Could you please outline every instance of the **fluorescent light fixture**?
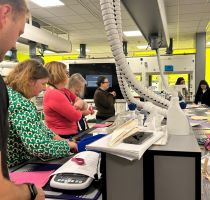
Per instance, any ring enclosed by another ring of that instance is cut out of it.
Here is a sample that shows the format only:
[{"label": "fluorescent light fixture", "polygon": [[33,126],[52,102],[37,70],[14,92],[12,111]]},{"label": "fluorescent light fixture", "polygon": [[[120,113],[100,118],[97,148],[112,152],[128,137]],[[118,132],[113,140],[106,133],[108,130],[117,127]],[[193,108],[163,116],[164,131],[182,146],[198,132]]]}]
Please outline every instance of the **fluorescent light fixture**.
[{"label": "fluorescent light fixture", "polygon": [[55,54],[55,52],[49,50],[45,50],[44,53],[45,54]]},{"label": "fluorescent light fixture", "polygon": [[210,45],[210,42],[205,43],[208,45]]},{"label": "fluorescent light fixture", "polygon": [[[86,49],[86,52],[90,52],[90,50],[88,49]],[[76,49],[77,52],[80,52],[80,49]]]},{"label": "fluorescent light fixture", "polygon": [[62,6],[65,4],[59,0],[31,0],[31,1],[41,7],[49,7]]},{"label": "fluorescent light fixture", "polygon": [[130,37],[138,36],[142,36],[142,33],[139,31],[125,31],[123,32],[125,36]]},{"label": "fluorescent light fixture", "polygon": [[148,45],[140,45],[136,47],[139,49],[145,49],[145,51],[148,47]]}]

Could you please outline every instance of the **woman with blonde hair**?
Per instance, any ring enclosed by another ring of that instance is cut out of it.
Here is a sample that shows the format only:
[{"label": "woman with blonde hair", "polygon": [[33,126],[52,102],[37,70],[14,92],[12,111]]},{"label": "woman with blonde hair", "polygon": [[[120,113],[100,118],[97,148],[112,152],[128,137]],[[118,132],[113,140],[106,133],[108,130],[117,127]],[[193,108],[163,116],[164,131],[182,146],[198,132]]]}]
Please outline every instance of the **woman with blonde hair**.
[{"label": "woman with blonde hair", "polygon": [[78,129],[77,122],[81,119],[82,115],[81,111],[86,105],[83,101],[70,91],[69,89],[65,88],[68,81],[67,69],[65,64],[57,61],[52,62],[48,63],[44,66],[48,70],[50,77],[49,75],[48,87],[44,95],[43,104],[45,119],[47,126],[54,132],[60,136],[64,138],[69,138],[73,135],[78,134]]},{"label": "woman with blonde hair", "polygon": [[81,74],[77,73],[73,74],[72,74],[68,81],[68,83],[67,87],[77,96],[82,98],[84,97],[84,93],[85,89],[86,81]]},{"label": "woman with blonde hair", "polygon": [[72,142],[68,142],[59,137],[44,125],[36,108],[32,101],[30,99],[38,95],[42,91],[46,89],[46,85],[49,79],[49,74],[47,70],[42,66],[42,64],[35,60],[27,60],[18,64],[17,64],[7,77],[6,81],[9,97],[9,120],[10,132],[8,142],[8,166],[10,167],[15,166],[30,159],[34,157],[38,157],[43,159],[56,158],[64,157],[70,155],[70,150],[76,151],[77,147],[76,143]]},{"label": "woman with blonde hair", "polygon": [[[73,73],[69,79],[67,87],[71,90],[71,92],[75,94],[78,97],[83,98],[84,96],[86,81],[81,74],[77,73],[74,74]],[[90,105],[88,109],[88,105],[85,101],[84,104],[84,105],[82,109],[81,108],[82,116],[82,117],[78,123],[78,129],[79,131],[83,131],[89,128],[87,123],[85,117],[86,116],[90,114],[92,115],[94,112],[94,111],[92,107]]]}]

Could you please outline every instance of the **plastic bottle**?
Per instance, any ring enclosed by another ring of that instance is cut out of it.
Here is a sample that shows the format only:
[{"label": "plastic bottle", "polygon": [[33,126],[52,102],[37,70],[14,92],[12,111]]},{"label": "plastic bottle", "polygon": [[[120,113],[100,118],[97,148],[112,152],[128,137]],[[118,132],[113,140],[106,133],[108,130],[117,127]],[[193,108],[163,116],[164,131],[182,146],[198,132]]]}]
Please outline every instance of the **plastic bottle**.
[{"label": "plastic bottle", "polygon": [[177,97],[172,97],[168,110],[167,117],[167,128],[168,134],[181,135],[189,135],[191,132],[190,125],[187,117],[180,107],[179,102],[179,98]]}]

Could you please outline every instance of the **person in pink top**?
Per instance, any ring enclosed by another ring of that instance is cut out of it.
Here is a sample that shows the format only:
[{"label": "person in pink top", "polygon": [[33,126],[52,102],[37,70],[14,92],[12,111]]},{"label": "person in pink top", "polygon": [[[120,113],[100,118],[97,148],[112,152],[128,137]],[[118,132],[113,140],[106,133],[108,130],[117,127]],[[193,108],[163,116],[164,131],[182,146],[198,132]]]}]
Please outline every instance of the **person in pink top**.
[{"label": "person in pink top", "polygon": [[49,73],[50,77],[48,83],[49,86],[46,91],[44,95],[43,102],[43,107],[46,125],[54,132],[60,136],[64,138],[69,138],[73,135],[78,134],[78,129],[77,122],[81,119],[82,115],[81,110],[86,106],[83,100],[82,100],[72,93],[69,89],[65,88],[68,80],[67,69],[66,65],[63,63],[55,61],[46,64],[45,66]]}]

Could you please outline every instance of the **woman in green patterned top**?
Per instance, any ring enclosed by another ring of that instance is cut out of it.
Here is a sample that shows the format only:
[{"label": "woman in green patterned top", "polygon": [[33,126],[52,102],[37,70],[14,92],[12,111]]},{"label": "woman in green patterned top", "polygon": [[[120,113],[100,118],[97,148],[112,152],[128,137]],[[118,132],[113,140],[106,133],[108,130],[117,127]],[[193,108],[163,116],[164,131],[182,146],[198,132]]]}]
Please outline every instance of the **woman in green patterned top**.
[{"label": "woman in green patterned top", "polygon": [[64,157],[69,155],[71,150],[75,152],[77,149],[77,145],[76,143],[65,140],[58,136],[47,128],[42,121],[38,112],[34,104],[30,99],[33,97],[38,95],[41,91],[45,90],[49,75],[47,71],[38,61],[34,60],[27,60],[23,62],[18,64],[17,64],[7,77],[6,81],[9,97],[9,121],[10,131],[8,141],[8,167],[13,167],[34,157],[45,159],[57,158]]}]

